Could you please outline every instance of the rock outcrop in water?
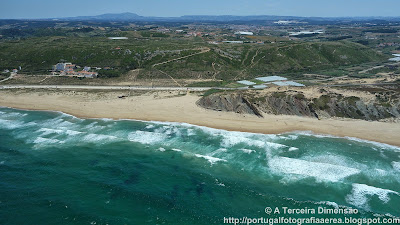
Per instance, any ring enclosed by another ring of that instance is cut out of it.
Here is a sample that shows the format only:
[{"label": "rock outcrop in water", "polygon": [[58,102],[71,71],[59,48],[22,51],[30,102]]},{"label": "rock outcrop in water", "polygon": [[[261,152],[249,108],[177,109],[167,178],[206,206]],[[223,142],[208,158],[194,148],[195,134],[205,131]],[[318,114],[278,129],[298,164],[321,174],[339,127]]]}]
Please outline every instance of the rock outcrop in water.
[{"label": "rock outcrop in water", "polygon": [[306,98],[302,93],[275,92],[261,97],[256,97],[248,93],[243,93],[217,94],[206,96],[199,100],[197,104],[202,107],[209,109],[221,111],[225,111],[262,116],[261,112],[278,115],[293,115],[320,118],[341,117],[374,121],[391,118],[400,118],[400,101],[381,101],[378,98],[372,101],[366,101],[356,96],[346,97],[339,94],[329,93],[313,99]]}]

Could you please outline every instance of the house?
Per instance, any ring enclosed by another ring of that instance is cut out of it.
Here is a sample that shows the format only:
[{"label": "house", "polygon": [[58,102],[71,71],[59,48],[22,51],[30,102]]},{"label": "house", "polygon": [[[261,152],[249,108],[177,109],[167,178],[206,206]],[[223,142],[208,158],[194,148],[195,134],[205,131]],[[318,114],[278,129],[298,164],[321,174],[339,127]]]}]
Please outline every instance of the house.
[{"label": "house", "polygon": [[53,70],[56,71],[64,71],[68,65],[72,65],[72,63],[57,63],[54,67],[53,65]]},{"label": "house", "polygon": [[66,65],[64,70],[68,72],[74,72],[74,70],[76,67],[76,65],[74,64],[69,64],[67,65]]},{"label": "house", "polygon": [[[59,63],[55,65],[54,64],[52,74],[55,75],[56,75],[58,71],[60,75],[63,76],[82,77],[90,78],[94,78],[98,76],[98,73],[96,72],[91,72],[89,71],[93,68],[85,65],[82,71],[75,71],[75,69],[77,69],[81,68],[81,67],[71,63]],[[96,71],[97,70],[102,68],[99,68],[95,67]]]},{"label": "house", "polygon": [[98,74],[97,72],[91,72],[82,70],[82,71],[77,72],[76,75],[79,77],[91,78],[95,78],[99,75]]}]

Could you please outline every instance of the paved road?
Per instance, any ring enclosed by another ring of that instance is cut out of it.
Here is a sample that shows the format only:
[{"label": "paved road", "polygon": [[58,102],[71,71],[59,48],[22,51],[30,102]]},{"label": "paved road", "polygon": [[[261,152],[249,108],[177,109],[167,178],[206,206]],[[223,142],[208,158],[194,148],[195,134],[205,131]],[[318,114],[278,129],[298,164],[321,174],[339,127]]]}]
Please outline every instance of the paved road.
[{"label": "paved road", "polygon": [[103,90],[151,90],[178,91],[206,91],[211,89],[230,90],[243,89],[247,89],[245,88],[229,88],[207,87],[155,87],[133,86],[96,86],[76,85],[2,85],[4,86],[0,86],[0,89],[56,89],[80,89]]},{"label": "paved road", "polygon": [[371,83],[373,84],[369,83],[364,83],[360,84],[339,84],[325,85],[321,85],[321,87],[333,87],[350,86],[371,86],[388,85],[395,85],[398,83]]},{"label": "paved road", "polygon": [[[0,89],[74,89],[107,90],[136,90],[171,91],[206,91],[211,89],[228,90],[241,90],[248,89],[248,87],[233,88],[211,87],[163,87],[157,86],[153,87],[139,86],[98,86],[76,85],[0,85]],[[343,84],[325,85],[321,85],[321,87],[325,87],[356,86],[379,85],[393,85],[398,83],[376,83],[372,84]]]}]

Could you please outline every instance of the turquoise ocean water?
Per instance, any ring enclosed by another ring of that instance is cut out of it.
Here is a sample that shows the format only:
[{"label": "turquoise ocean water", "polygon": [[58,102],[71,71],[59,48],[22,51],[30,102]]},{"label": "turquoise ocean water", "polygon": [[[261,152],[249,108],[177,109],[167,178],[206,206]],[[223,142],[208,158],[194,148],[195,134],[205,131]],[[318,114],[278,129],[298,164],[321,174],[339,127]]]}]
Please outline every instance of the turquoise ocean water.
[{"label": "turquoise ocean water", "polygon": [[[146,122],[127,120],[93,119],[82,119],[58,112],[28,111],[0,108],[0,224],[225,224],[228,218],[290,218],[328,218],[345,219],[345,217],[395,220],[400,217],[400,148],[352,138],[340,138],[313,134],[309,132],[296,132],[277,135],[270,135],[234,132],[176,123]],[[357,214],[298,213],[286,214],[282,212],[284,207],[291,209],[315,209],[358,210]],[[280,210],[280,214],[266,213],[266,207]]]}]

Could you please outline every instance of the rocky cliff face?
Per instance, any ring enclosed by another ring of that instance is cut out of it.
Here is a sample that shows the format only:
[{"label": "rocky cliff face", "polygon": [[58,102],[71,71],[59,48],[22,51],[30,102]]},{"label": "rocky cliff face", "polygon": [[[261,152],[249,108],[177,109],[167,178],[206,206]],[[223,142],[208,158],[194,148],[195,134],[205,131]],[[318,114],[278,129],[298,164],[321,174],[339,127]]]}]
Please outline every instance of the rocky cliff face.
[{"label": "rocky cliff face", "polygon": [[223,111],[234,112],[242,114],[249,114],[256,115],[262,117],[260,112],[257,107],[256,107],[240,94],[232,93],[233,94],[221,95],[217,94],[215,95],[211,95],[201,98],[196,104],[204,108],[219,111]]},{"label": "rocky cliff face", "polygon": [[367,102],[358,97],[345,97],[339,94],[331,94],[321,95],[319,98],[309,99],[300,93],[292,93],[279,92],[260,97],[255,97],[248,94],[217,94],[204,97],[198,101],[198,105],[208,109],[223,111],[227,111],[250,114],[261,116],[261,112],[278,115],[282,114],[287,115],[293,115],[320,118],[340,117],[366,120],[373,121],[390,118],[400,118],[400,101],[396,100],[392,101],[382,101],[376,100]]},{"label": "rocky cliff face", "polygon": [[318,98],[310,99],[305,98],[303,94],[298,94],[294,95],[282,93],[275,93],[265,98],[265,103],[260,102],[256,103],[265,112],[275,114],[280,114],[304,116],[315,117],[319,118],[340,117],[368,120],[379,120],[389,118],[400,118],[400,102],[380,102],[376,100],[367,102],[358,97],[353,96],[351,97],[346,97],[336,94],[331,94],[323,95]]}]

